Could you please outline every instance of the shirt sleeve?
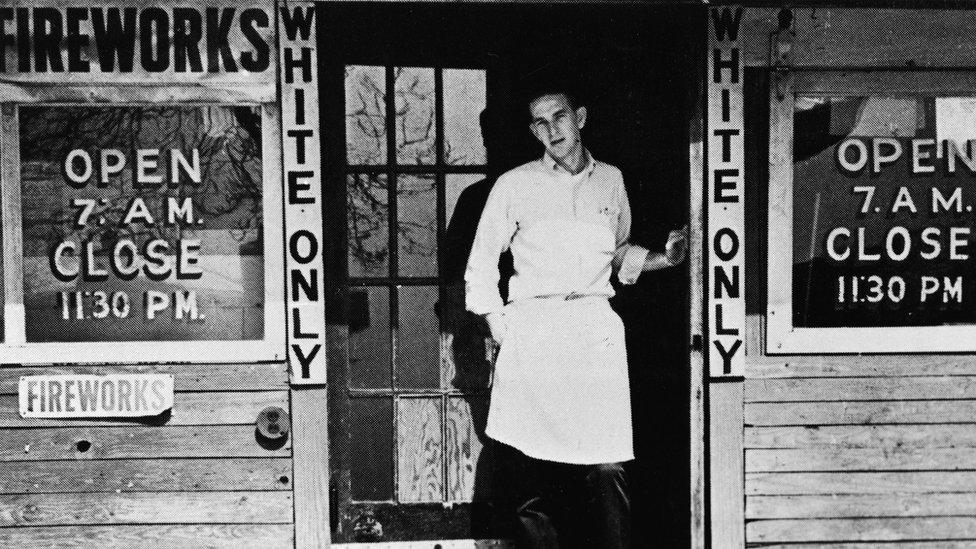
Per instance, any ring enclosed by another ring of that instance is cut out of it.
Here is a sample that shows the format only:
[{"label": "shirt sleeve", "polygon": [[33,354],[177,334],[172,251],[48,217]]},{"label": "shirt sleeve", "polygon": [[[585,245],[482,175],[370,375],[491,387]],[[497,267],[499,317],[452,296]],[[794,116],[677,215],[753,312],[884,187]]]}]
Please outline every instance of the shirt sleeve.
[{"label": "shirt sleeve", "polygon": [[616,248],[614,256],[613,265],[617,272],[618,279],[622,284],[627,285],[635,283],[643,270],[643,266],[647,257],[649,250],[641,246],[629,243],[631,224],[631,214],[628,197],[621,176],[618,187],[619,213],[616,237]]},{"label": "shirt sleeve", "polygon": [[500,275],[498,265],[500,255],[509,248],[516,229],[516,224],[511,209],[510,187],[503,176],[497,180],[490,193],[480,219],[464,275],[466,309],[477,314],[485,314],[500,311],[504,306],[498,287]]}]

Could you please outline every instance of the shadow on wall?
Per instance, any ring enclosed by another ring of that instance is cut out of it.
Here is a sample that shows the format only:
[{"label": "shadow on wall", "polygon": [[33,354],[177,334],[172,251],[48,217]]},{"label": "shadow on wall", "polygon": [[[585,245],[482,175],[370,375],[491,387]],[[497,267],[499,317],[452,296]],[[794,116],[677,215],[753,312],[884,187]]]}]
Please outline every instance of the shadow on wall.
[{"label": "shadow on wall", "polygon": [[[465,309],[464,271],[482,212],[499,173],[496,169],[485,178],[465,188],[460,195],[444,236],[444,274],[445,288],[440,304],[442,330],[450,336],[452,360],[455,366],[452,387],[469,392],[464,398],[469,407],[475,432],[482,446],[475,468],[473,501],[485,504],[475,506],[471,520],[472,536],[491,535],[510,530],[503,504],[514,499],[514,494],[503,493],[518,483],[506,477],[504,464],[511,461],[499,454],[501,449],[485,435],[493,361],[496,349],[490,338],[490,331],[483,318]],[[499,157],[502,140],[502,120],[487,108],[480,116],[481,132],[490,164]],[[499,289],[503,299],[508,296],[508,280],[513,272],[511,253],[506,252],[499,259],[500,276]]]}]

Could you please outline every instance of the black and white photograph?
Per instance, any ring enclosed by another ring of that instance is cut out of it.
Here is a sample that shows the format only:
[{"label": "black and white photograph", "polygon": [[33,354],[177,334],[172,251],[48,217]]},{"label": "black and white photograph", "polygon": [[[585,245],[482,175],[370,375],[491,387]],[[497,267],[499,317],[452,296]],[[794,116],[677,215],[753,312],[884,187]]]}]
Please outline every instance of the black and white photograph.
[{"label": "black and white photograph", "polygon": [[636,549],[641,548],[958,549],[976,546],[976,43],[976,5],[964,0],[751,0],[461,0],[445,2],[292,0],[0,0],[0,549]]}]

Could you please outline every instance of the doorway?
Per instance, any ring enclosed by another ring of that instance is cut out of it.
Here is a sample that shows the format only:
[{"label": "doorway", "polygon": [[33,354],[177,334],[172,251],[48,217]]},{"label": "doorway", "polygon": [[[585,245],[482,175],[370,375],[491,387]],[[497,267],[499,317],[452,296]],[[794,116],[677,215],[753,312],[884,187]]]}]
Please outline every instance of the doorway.
[{"label": "doorway", "polygon": [[[525,109],[517,99],[526,81],[551,77],[575,82],[590,113],[583,139],[593,156],[622,170],[633,210],[633,242],[661,250],[668,232],[688,222],[689,129],[704,11],[692,6],[344,4],[318,4],[320,76],[327,242],[328,323],[347,337],[330,340],[330,402],[333,541],[372,541],[512,537],[508,500],[516,483],[504,452],[484,436],[492,347],[475,319],[464,312],[462,274],[480,211],[496,175],[542,154],[528,130]],[[637,458],[630,466],[636,545],[688,546],[690,538],[689,502],[688,283],[683,269],[645,274],[636,285],[619,289],[612,303],[626,323]]]}]

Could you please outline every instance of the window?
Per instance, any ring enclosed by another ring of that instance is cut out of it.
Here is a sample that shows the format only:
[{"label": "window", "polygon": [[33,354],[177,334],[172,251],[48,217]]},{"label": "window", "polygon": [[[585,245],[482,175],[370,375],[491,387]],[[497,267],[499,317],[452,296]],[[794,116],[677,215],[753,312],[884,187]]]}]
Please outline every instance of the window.
[{"label": "window", "polygon": [[4,142],[17,146],[3,150],[3,204],[5,276],[4,355],[11,362],[204,360],[279,359],[284,357],[280,243],[279,176],[261,147],[271,134],[260,105],[119,105],[25,104],[6,108],[3,114]]},{"label": "window", "polygon": [[898,73],[803,73],[782,77],[772,95],[768,342],[768,352],[868,352],[969,351],[976,349],[976,245],[972,222],[976,198],[972,191],[976,170],[976,88],[967,74]]},{"label": "window", "polygon": [[484,339],[471,343],[470,332],[459,328],[464,322],[463,285],[447,273],[459,262],[444,245],[446,232],[461,192],[486,177],[486,156],[478,119],[486,104],[486,78],[484,70],[353,65],[345,67],[347,234],[348,277],[351,308],[348,387],[351,440],[351,498],[356,501],[437,502],[470,500],[473,490],[473,460],[477,459],[480,443],[472,427],[472,415],[486,408],[485,379],[465,375],[472,370],[486,371],[491,352]]}]

